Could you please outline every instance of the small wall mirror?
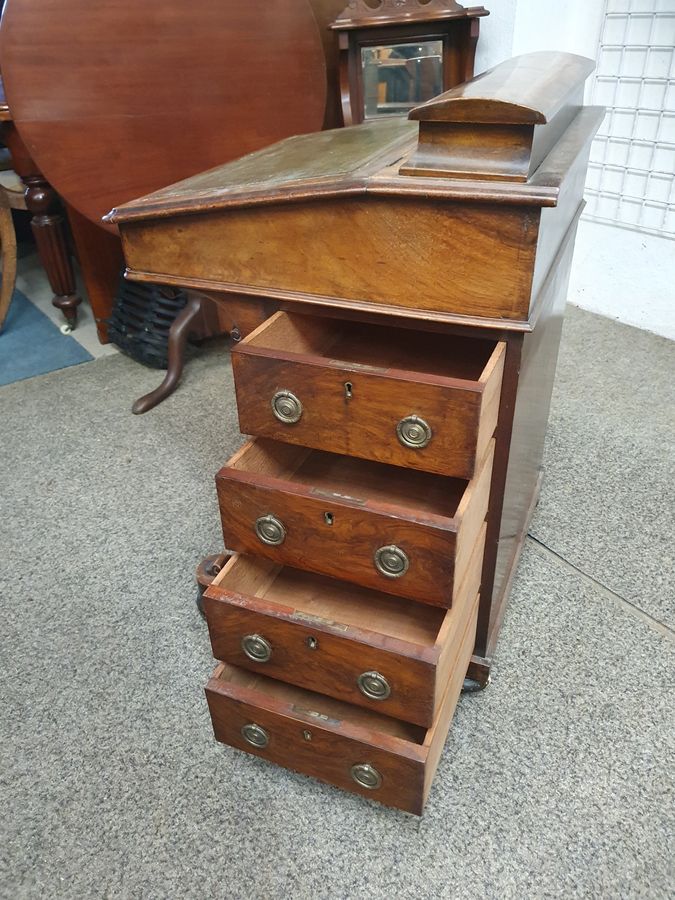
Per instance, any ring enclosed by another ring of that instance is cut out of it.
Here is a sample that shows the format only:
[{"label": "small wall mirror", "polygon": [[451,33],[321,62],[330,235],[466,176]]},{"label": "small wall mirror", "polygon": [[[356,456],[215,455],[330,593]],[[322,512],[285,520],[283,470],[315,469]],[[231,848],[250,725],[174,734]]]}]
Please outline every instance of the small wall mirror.
[{"label": "small wall mirror", "polygon": [[340,93],[344,125],[352,125],[386,116],[405,116],[414,107],[473,77],[474,60],[480,18],[489,14],[483,6],[464,7],[455,0],[351,0],[330,27],[338,37]]},{"label": "small wall mirror", "polygon": [[443,43],[441,39],[419,42],[401,43],[360,48],[363,74],[363,115],[366,120],[380,116],[405,114],[415,106],[441,93],[443,89]]}]

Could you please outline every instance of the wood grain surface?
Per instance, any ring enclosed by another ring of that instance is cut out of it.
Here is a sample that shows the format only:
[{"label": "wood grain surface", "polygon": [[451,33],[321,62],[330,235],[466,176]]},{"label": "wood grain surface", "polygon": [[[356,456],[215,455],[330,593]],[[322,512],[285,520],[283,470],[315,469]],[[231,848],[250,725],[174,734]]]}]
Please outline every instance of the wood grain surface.
[{"label": "wood grain surface", "polygon": [[[234,555],[203,596],[213,653],[217,659],[416,724],[431,726],[439,707],[466,628],[480,582],[484,537],[484,527],[454,608],[447,612],[287,567],[283,568],[257,558]],[[391,692],[387,698],[375,700],[363,695],[358,686],[358,675],[373,670],[387,679]],[[259,635],[271,645],[271,656],[264,662],[249,659],[241,643],[247,635]]]},{"label": "wood grain surface", "polygon": [[[310,300],[317,296],[330,306],[335,301],[348,301],[393,314],[401,307],[432,317],[434,313],[528,320],[531,284],[540,210],[532,207],[449,202],[443,200],[396,197],[398,181],[388,197],[369,191],[367,197],[320,197],[274,205],[265,204],[129,223],[121,227],[128,267],[134,279],[153,279],[205,289],[239,291],[250,286],[252,293],[283,299]],[[428,188],[418,184],[417,191],[429,195]],[[409,281],[412,271],[416,276],[413,290]],[[421,182],[427,179],[405,178],[405,182]],[[314,188],[304,194],[318,194]]]},{"label": "wood grain surface", "polygon": [[[261,449],[252,443],[238,453],[216,476],[225,547],[236,551],[265,557],[275,562],[326,575],[429,604],[450,607],[454,602],[487,511],[494,448],[485,455],[473,480],[467,482],[323,452],[299,449],[284,471],[279,471],[274,460],[277,448],[286,456],[284,445],[269,441],[263,443],[267,458],[262,458]],[[394,545],[407,555],[410,568],[399,578],[389,578],[376,569],[374,558],[379,547]],[[272,514],[285,528],[284,542],[271,546],[261,541],[255,531],[256,520]]]},{"label": "wood grain surface", "polygon": [[248,0],[244,3],[201,0],[191,3],[145,0],[141,3],[129,0],[93,6],[85,0],[65,0],[37,4],[28,0],[8,0],[0,32],[0,53],[8,102],[20,133],[47,178],[74,208],[96,223],[114,206],[294,134],[321,129],[326,108],[326,71],[323,41],[308,0]]},{"label": "wood grain surface", "polygon": [[[457,702],[474,643],[477,597],[472,615],[465,631],[442,703],[434,724],[426,729],[272,679],[221,663],[205,687],[216,740],[364,796],[419,815],[422,811]],[[354,782],[350,773],[352,765],[365,763],[374,766],[381,775],[382,783],[376,790],[364,788]],[[267,730],[269,742],[265,748],[255,748],[245,741],[240,729],[251,722]]]},{"label": "wood grain surface", "polygon": [[[306,326],[296,328],[286,313],[279,313],[233,350],[232,357],[241,432],[428,472],[470,478],[485,451],[497,420],[497,403],[484,404],[484,396],[498,395],[501,380],[503,344],[469,341],[464,350],[462,339],[445,340],[388,329],[352,324],[349,335],[361,334],[361,339],[346,340],[338,348],[330,342],[339,340],[340,327],[326,319],[313,319],[325,342],[323,356],[315,342],[308,343]],[[411,414],[424,418],[434,433],[427,447],[413,450],[399,443],[396,425]],[[299,398],[304,408],[300,421],[290,425],[278,421],[272,411],[271,400],[279,390],[289,390]],[[440,353],[445,374],[434,371]],[[280,342],[274,338],[277,328],[284,332]],[[473,368],[467,368],[465,358],[474,357]],[[345,384],[351,385],[351,398],[346,397]],[[396,367],[398,349],[403,367]],[[359,346],[371,356],[359,355]]]},{"label": "wood grain surface", "polygon": [[463,122],[475,124],[509,123],[514,124],[545,124],[551,121],[569,99],[583,84],[594,68],[593,60],[569,53],[550,51],[542,51],[520,55],[504,61],[462,84],[415,108],[410,114],[411,119],[424,121]]}]

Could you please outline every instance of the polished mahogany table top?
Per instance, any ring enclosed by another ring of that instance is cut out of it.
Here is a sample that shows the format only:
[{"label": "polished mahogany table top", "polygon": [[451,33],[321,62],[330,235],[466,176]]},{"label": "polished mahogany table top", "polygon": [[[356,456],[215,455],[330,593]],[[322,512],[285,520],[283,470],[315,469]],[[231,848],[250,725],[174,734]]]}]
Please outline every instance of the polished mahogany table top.
[{"label": "polished mahogany table top", "polygon": [[0,56],[9,106],[20,134],[45,177],[72,206],[96,224],[114,206],[294,134],[321,129],[326,106],[325,36],[321,33],[309,0],[249,0],[236,4],[213,0],[143,0],[130,0],[93,6],[86,0],[62,0],[43,5],[27,0],[8,0],[0,29]]}]

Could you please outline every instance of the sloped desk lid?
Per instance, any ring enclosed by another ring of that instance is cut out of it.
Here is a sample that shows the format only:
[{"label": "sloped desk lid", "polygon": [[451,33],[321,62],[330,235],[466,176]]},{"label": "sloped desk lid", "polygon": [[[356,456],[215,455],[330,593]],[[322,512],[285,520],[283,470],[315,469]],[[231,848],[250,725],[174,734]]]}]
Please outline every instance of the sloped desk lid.
[{"label": "sloped desk lid", "polygon": [[536,53],[514,58],[412,110],[408,120],[394,117],[352,127],[291,138],[241,159],[213,169],[114,209],[105,219],[114,224],[268,203],[282,203],[321,197],[369,193],[548,206],[555,206],[568,155],[596,129],[601,114],[597,107],[581,108],[583,85],[594,64],[582,57],[561,53]]},{"label": "sloped desk lid", "polygon": [[582,190],[590,143],[604,112],[594,107],[582,108],[583,84],[592,64],[573,55],[532,54],[510,61],[412,111],[411,120],[393,118],[291,139],[113,210],[109,220],[120,225],[130,279],[179,285],[196,290],[238,293],[355,312],[377,312],[436,322],[531,330],[549,292],[558,284],[559,260],[568,259],[576,222],[583,207]]}]

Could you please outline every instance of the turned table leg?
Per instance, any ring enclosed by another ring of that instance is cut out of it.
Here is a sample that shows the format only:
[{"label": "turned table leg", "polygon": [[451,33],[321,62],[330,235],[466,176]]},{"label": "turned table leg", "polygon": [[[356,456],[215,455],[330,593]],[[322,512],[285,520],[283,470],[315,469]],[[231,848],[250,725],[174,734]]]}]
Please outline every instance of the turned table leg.
[{"label": "turned table leg", "polygon": [[77,308],[82,299],[77,295],[74,272],[67,242],[64,216],[59,208],[56,192],[41,175],[28,175],[21,178],[26,187],[25,199],[27,209],[33,216],[31,224],[41,262],[46,272],[54,296],[52,302],[55,307],[61,310],[70,329],[75,328],[77,320]]}]

